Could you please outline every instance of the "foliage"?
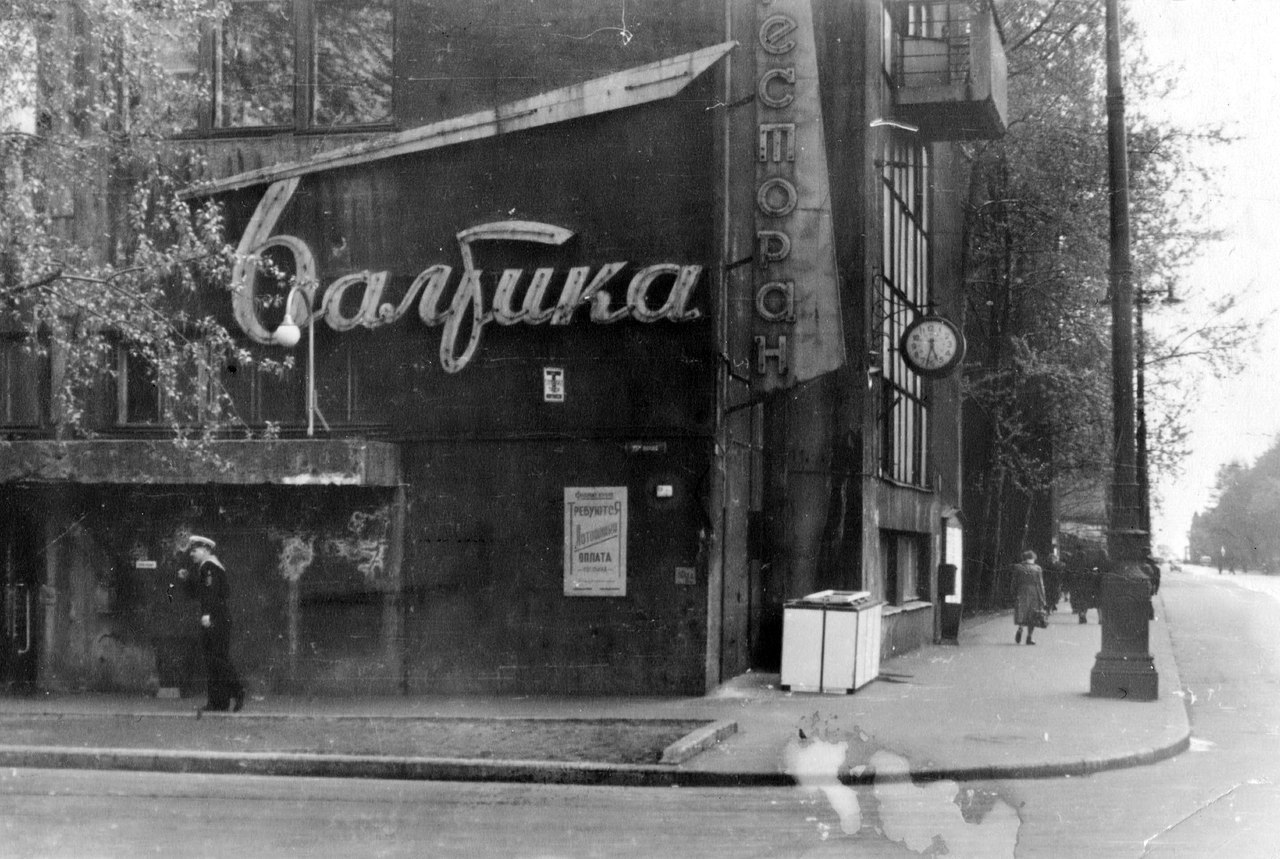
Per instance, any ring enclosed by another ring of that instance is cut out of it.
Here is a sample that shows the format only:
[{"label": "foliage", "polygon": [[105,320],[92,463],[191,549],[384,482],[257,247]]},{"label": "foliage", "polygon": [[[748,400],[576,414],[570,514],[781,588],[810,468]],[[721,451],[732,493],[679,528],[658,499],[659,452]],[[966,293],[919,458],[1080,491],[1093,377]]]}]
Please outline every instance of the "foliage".
[{"label": "foliage", "polygon": [[[966,273],[966,332],[970,347],[965,379],[967,397],[966,508],[975,518],[980,577],[1004,564],[1028,538],[1032,506],[1054,486],[1064,508],[1076,507],[1079,518],[1101,520],[1111,453],[1111,359],[1109,285],[1109,203],[1105,69],[1105,21],[1103,1],[1009,0],[1000,6],[1009,64],[1010,129],[1004,138],[971,147]],[[1219,128],[1176,128],[1127,109],[1133,286],[1148,318],[1170,296],[1186,297],[1183,275],[1204,242],[1214,238],[1189,200],[1213,178],[1206,160],[1197,158],[1204,146],[1227,142]],[[1159,416],[1148,428],[1152,466],[1169,469],[1183,454],[1185,405],[1195,392],[1182,384],[1188,361],[1200,358],[1211,371],[1225,370],[1231,344],[1248,335],[1226,299],[1213,310],[1217,322],[1144,331],[1147,411]],[[1149,71],[1132,31],[1125,31],[1126,97],[1141,101],[1177,84],[1167,74]]]},{"label": "foliage", "polygon": [[182,52],[199,44],[202,32],[225,10],[198,0],[80,0],[72,5],[38,0],[5,0],[0,16],[7,43],[18,46],[0,59],[0,151],[6,167],[0,193],[0,318],[9,343],[20,342],[48,366],[53,382],[51,415],[41,417],[61,434],[89,432],[115,417],[101,398],[103,382],[118,378],[123,365],[145,366],[154,384],[159,418],[184,435],[208,436],[232,418],[230,401],[216,381],[224,361],[247,367],[251,356],[234,347],[226,329],[194,311],[196,284],[225,283],[234,253],[224,240],[222,219],[216,207],[190,207],[176,197],[200,168],[199,156],[175,142],[199,96],[200,80]]},{"label": "foliage", "polygon": [[1251,467],[1236,461],[1219,468],[1215,487],[1218,499],[1211,508],[1195,517],[1190,536],[1191,557],[1207,556],[1237,569],[1260,568],[1274,570],[1280,559],[1280,533],[1274,525],[1280,518],[1280,438]]}]

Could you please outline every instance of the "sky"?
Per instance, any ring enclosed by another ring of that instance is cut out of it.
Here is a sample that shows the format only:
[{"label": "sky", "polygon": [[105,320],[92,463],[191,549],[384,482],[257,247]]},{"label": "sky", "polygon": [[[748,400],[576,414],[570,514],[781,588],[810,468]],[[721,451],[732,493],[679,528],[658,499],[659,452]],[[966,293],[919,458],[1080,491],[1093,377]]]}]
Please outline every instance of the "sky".
[{"label": "sky", "polygon": [[1160,480],[1155,490],[1163,497],[1162,509],[1153,511],[1154,543],[1183,553],[1192,514],[1212,504],[1214,479],[1221,464],[1236,460],[1251,464],[1280,434],[1280,387],[1269,342],[1280,342],[1280,290],[1271,282],[1280,268],[1280,161],[1273,148],[1280,121],[1280,57],[1274,48],[1280,35],[1280,0],[1123,0],[1134,18],[1135,30],[1124,35],[1125,43],[1139,38],[1153,64],[1170,67],[1180,83],[1175,95],[1156,104],[1134,106],[1188,125],[1223,123],[1240,138],[1233,145],[1215,150],[1221,180],[1203,196],[1203,212],[1224,234],[1222,241],[1206,244],[1185,279],[1188,301],[1176,310],[1193,316],[1204,309],[1204,297],[1235,291],[1248,313],[1270,318],[1259,341],[1244,356],[1245,370],[1229,379],[1206,383],[1192,416],[1191,454],[1179,476]]}]

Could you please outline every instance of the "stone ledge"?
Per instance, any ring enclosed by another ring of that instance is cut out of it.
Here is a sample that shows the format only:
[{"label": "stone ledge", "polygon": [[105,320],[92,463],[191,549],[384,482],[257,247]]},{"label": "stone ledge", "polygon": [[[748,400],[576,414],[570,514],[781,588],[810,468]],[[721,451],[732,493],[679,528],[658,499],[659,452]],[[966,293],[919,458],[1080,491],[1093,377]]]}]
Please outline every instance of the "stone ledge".
[{"label": "stone ledge", "polygon": [[171,439],[95,440],[66,441],[19,441],[0,444],[0,482],[113,484],[337,485],[392,488],[400,483],[400,458],[397,444],[359,439],[219,440],[205,446],[181,447]]},{"label": "stone ledge", "polygon": [[909,601],[900,605],[894,605],[884,604],[881,610],[883,616],[888,616],[925,610],[933,608],[934,603],[927,601],[918,601]]}]

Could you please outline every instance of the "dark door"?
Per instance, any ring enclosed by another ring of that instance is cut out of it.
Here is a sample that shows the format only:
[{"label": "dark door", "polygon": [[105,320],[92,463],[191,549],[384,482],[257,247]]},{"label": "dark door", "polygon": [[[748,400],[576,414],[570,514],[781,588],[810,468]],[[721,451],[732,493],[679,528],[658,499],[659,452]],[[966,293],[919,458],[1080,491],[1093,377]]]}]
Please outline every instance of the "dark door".
[{"label": "dark door", "polygon": [[0,661],[0,690],[16,691],[33,688],[36,680],[39,600],[39,562],[34,525],[28,518],[8,504],[0,508],[0,566]]}]

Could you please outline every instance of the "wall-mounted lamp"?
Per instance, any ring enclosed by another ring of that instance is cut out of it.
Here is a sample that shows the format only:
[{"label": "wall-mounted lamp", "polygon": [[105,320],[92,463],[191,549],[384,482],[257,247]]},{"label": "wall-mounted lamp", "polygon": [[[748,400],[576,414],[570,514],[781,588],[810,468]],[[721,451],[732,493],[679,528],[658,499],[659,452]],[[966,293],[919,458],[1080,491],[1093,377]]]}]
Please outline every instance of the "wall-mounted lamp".
[{"label": "wall-mounted lamp", "polygon": [[315,384],[315,315],[314,302],[318,284],[311,282],[293,285],[286,297],[284,318],[271,337],[274,342],[286,348],[292,348],[297,345],[301,338],[301,331],[293,313],[294,297],[305,298],[308,347],[306,389],[308,421],[307,430],[308,438],[314,435],[315,419],[318,415],[326,431],[330,429],[325,418],[318,408]]},{"label": "wall-mounted lamp", "polygon": [[880,365],[881,356],[875,352],[869,352],[867,362],[866,373],[868,390],[873,390],[876,386],[876,377],[883,375],[883,369]]},{"label": "wall-mounted lamp", "polygon": [[883,118],[878,118],[870,122],[869,127],[874,128],[885,126],[894,128],[911,133],[918,133],[920,129],[915,125],[898,120]]}]

